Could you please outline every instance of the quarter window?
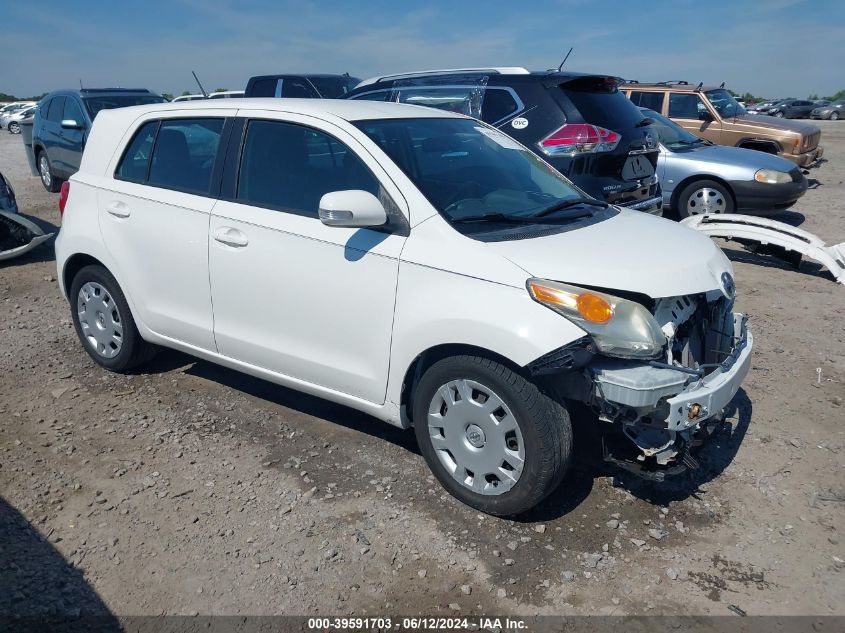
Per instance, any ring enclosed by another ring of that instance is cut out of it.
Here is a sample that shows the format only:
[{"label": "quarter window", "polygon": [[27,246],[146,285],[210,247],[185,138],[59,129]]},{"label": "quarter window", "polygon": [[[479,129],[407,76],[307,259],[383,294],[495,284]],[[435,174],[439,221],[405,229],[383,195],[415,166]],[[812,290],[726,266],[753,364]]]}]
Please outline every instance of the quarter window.
[{"label": "quarter window", "polygon": [[299,125],[273,121],[253,120],[248,125],[243,150],[236,198],[240,202],[316,218],[320,200],[325,193],[344,190],[364,190],[378,196],[380,187],[378,181],[360,159],[342,143],[325,133]]},{"label": "quarter window", "polygon": [[158,121],[150,121],[143,125],[138,131],[124,153],[115,175],[119,179],[143,183],[146,179],[151,151],[159,123]]},{"label": "quarter window", "polygon": [[200,194],[208,194],[215,160],[224,123],[224,119],[176,119],[162,121],[153,147],[148,179],[150,185]]},{"label": "quarter window", "polygon": [[654,92],[632,91],[630,95],[630,99],[636,106],[653,110],[661,113],[663,109],[664,96],[664,92]]},{"label": "quarter window", "polygon": [[699,112],[705,109],[699,98],[698,94],[682,93],[672,93],[669,98],[669,108],[668,115],[670,118],[699,119]]},{"label": "quarter window", "polygon": [[494,124],[502,120],[518,111],[520,107],[512,94],[507,90],[488,87],[485,91],[484,98],[482,104],[481,119],[488,124]]}]

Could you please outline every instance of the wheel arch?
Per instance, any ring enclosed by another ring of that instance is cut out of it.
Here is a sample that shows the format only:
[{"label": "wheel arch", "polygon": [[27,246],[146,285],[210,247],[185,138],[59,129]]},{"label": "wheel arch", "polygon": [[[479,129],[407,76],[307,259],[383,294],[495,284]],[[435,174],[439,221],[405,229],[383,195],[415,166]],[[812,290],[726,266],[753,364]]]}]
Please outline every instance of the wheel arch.
[{"label": "wheel arch", "polygon": [[416,385],[426,370],[439,361],[449,357],[466,355],[483,357],[501,364],[524,377],[528,377],[529,372],[510,359],[490,349],[469,344],[457,343],[446,343],[437,345],[426,349],[415,357],[405,371],[401,387],[400,405],[408,421],[412,423],[413,399]]},{"label": "wheel arch", "polygon": [[[778,154],[784,151],[783,147],[777,140],[752,137],[745,137],[736,143],[736,147],[748,149],[757,149],[751,146],[768,147],[774,150],[771,154]],[[767,151],[764,148],[757,151]]]},{"label": "wheel arch", "polygon": [[65,290],[65,294],[68,295],[74,278],[79,271],[86,266],[91,265],[97,265],[102,267],[114,276],[114,274],[103,262],[89,254],[85,253],[77,253],[68,258],[63,267],[61,277],[62,284]]}]

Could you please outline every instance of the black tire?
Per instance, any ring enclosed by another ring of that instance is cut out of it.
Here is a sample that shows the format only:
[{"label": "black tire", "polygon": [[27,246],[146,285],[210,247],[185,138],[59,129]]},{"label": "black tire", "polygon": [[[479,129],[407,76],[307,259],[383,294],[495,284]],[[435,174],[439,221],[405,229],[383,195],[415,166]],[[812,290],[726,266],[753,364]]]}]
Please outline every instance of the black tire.
[{"label": "black tire", "polygon": [[8,132],[12,134],[19,134],[20,132],[20,124],[17,122],[11,122],[8,126]]},{"label": "black tire", "polygon": [[[68,295],[71,306],[73,324],[81,342],[86,351],[97,364],[110,371],[121,373],[127,372],[150,360],[154,356],[155,348],[141,338],[124,295],[119,285],[110,272],[100,265],[90,265],[82,268],[73,278]],[[96,351],[84,334],[77,306],[82,288],[91,281],[105,289],[111,298],[119,316],[119,321],[122,327],[122,340],[118,353],[112,357],[108,358]]]},{"label": "black tire", "polygon": [[778,118],[784,118],[784,112],[780,111],[777,112],[772,115]]},{"label": "black tire", "polygon": [[50,161],[46,151],[42,150],[36,155],[36,160],[42,184],[47,191],[53,193],[59,192],[61,188],[61,180],[54,175]]},{"label": "black tire", "polygon": [[[437,361],[425,372],[416,388],[413,411],[416,437],[422,453],[431,470],[446,490],[463,503],[480,511],[496,516],[513,516],[526,511],[535,506],[558,486],[567,471],[572,451],[572,429],[569,414],[564,406],[539,390],[536,385],[500,363],[479,356],[456,356]],[[501,494],[482,494],[469,489],[457,481],[438,458],[432,441],[428,423],[428,410],[438,389],[452,380],[472,380],[494,391],[513,413],[522,436],[525,459],[522,472],[513,487]]]},{"label": "black tire", "polygon": [[735,204],[730,191],[722,184],[712,180],[702,179],[693,181],[685,186],[684,188],[678,195],[675,202],[675,210],[679,217],[683,219],[697,214],[694,208],[696,202],[696,198],[701,198],[700,193],[702,189],[706,189],[713,190],[718,193],[718,197],[714,201],[719,210],[712,212],[721,213],[733,213],[735,208]]}]

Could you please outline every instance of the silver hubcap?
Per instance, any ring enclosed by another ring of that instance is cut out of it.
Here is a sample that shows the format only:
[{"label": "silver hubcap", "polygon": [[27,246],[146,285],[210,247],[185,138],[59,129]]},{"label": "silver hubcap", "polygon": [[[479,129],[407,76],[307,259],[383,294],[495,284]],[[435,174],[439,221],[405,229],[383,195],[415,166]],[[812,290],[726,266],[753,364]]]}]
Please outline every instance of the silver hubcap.
[{"label": "silver hubcap", "polygon": [[51,182],[51,176],[49,168],[49,164],[46,157],[42,155],[39,161],[39,169],[42,180],[45,186],[50,186]]},{"label": "silver hubcap", "polygon": [[833,120],[838,120],[839,116],[838,114],[834,112],[830,115],[830,119]]},{"label": "silver hubcap", "polygon": [[487,495],[499,495],[511,489],[518,481],[524,467],[525,451],[522,434],[516,419],[503,400],[487,387],[471,380],[461,379],[442,385],[435,394],[429,406],[428,425],[432,445],[439,460],[456,481],[476,493]]},{"label": "silver hubcap", "polygon": [[109,293],[101,284],[94,282],[87,282],[80,290],[77,301],[77,312],[84,340],[99,355],[105,358],[112,358],[120,352],[123,340],[123,328],[121,315],[113,299]]},{"label": "silver hubcap", "polygon": [[13,133],[17,133],[19,127],[17,123],[11,123],[9,127],[9,131]]},{"label": "silver hubcap", "polygon": [[687,211],[689,215],[695,215],[707,213],[724,213],[726,210],[726,203],[725,196],[719,191],[712,188],[704,187],[693,192],[687,202]]}]

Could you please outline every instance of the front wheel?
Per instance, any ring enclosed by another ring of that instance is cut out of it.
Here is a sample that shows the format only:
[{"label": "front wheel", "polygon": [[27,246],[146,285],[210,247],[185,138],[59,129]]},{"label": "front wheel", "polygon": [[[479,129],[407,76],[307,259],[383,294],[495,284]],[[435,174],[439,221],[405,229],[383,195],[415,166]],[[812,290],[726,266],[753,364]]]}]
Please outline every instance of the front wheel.
[{"label": "front wheel", "polygon": [[477,356],[455,356],[438,361],[425,372],[416,389],[413,412],[416,437],[423,455],[434,474],[447,491],[464,503],[483,512],[500,516],[517,515],[533,507],[554,490],[563,478],[570,460],[572,445],[572,428],[567,410],[518,373],[495,361]]},{"label": "front wheel", "polygon": [[122,290],[109,271],[99,265],[90,265],[82,268],[73,279],[69,292],[74,327],[86,351],[97,364],[113,372],[124,373],[144,363],[152,357],[154,348],[141,338]]},{"label": "front wheel", "polygon": [[784,117],[784,113],[779,111],[780,112],[776,112],[773,116],[777,117],[778,118],[782,118]]},{"label": "front wheel", "polygon": [[687,185],[678,196],[676,203],[676,211],[681,218],[686,218],[695,215],[721,213],[732,213],[734,209],[734,202],[732,196],[725,186],[718,182],[710,180],[698,180]]},{"label": "front wheel", "polygon": [[49,192],[54,193],[59,192],[61,185],[61,181],[53,175],[49,159],[45,151],[41,151],[38,156],[38,168],[41,181],[45,189]]},{"label": "front wheel", "polygon": [[832,112],[829,117],[829,120],[838,120],[839,118],[839,114],[836,112]]}]

